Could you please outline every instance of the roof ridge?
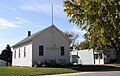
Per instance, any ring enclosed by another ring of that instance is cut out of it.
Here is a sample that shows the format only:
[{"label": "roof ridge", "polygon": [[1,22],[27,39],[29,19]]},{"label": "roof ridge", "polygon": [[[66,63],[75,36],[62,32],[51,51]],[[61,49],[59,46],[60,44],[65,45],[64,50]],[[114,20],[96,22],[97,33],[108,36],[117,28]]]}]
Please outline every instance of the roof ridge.
[{"label": "roof ridge", "polygon": [[58,29],[55,25],[52,25],[48,27],[35,33],[30,36],[23,39],[11,47],[15,47],[18,46],[27,42],[32,41],[33,38],[37,36],[37,34],[38,34],[44,31],[45,30],[46,30],[52,27],[53,28],[55,28],[63,37],[69,41],[69,39],[64,35],[62,31]]}]

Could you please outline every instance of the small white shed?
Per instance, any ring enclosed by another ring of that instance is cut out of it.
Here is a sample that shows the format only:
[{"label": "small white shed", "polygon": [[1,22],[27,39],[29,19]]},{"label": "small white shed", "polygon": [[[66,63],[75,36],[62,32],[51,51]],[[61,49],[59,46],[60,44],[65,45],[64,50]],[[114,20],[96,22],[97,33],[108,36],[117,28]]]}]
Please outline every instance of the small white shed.
[{"label": "small white shed", "polygon": [[111,63],[116,59],[114,50],[112,49],[100,50],[96,50],[90,49],[92,50],[85,49],[87,50],[77,50],[71,51],[71,60],[70,58],[71,62],[71,63],[76,64],[100,64]]},{"label": "small white shed", "polygon": [[7,66],[7,62],[3,60],[0,60],[0,66]]}]

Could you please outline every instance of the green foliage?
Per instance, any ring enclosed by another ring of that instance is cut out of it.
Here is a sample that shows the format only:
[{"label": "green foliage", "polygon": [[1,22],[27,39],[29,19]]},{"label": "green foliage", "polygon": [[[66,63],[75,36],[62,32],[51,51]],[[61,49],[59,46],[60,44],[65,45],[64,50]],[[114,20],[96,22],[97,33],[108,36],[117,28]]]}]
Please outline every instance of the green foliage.
[{"label": "green foliage", "polygon": [[48,67],[57,67],[59,64],[54,60],[50,60],[48,61],[44,61],[43,64],[44,65]]},{"label": "green foliage", "polygon": [[89,49],[90,43],[89,45],[90,42],[86,40],[80,43],[80,44],[76,46],[76,49],[80,50]]},{"label": "green foliage", "polygon": [[[84,36],[89,42],[90,40],[90,46],[89,48],[97,49],[99,48],[104,49],[108,47],[106,46],[110,46],[113,47],[118,53],[117,52],[118,56],[120,53],[120,49],[119,45],[120,41],[120,1],[118,0],[66,0],[65,2],[64,0],[64,5],[65,9],[64,10],[67,15],[67,17],[68,15],[70,19],[69,21],[74,23],[82,29],[87,31],[87,32]],[[120,58],[119,56],[119,60],[120,62]]]},{"label": "green foliage", "polygon": [[35,61],[32,61],[32,67],[38,67],[39,65],[39,63]]},{"label": "green foliage", "polygon": [[2,60],[4,60],[11,63],[10,64],[12,63],[12,53],[11,49],[9,45],[8,46],[7,44],[6,49],[3,50],[0,56],[1,61]]},{"label": "green foliage", "polygon": [[23,67],[0,67],[0,75],[3,76],[35,76],[44,75],[55,74],[68,73],[78,72],[78,71],[67,68],[37,68]]},{"label": "green foliage", "polygon": [[58,63],[54,60],[44,60],[46,61],[41,61],[37,62],[33,61],[32,65],[33,63],[32,67],[56,67],[54,68],[63,67],[69,67],[73,65],[71,63],[63,64]]},{"label": "green foliage", "polygon": [[119,1],[117,0],[103,0],[105,1],[101,0],[70,0],[72,1],[67,0],[65,1],[64,2],[65,10],[64,10],[66,13],[68,17],[69,15],[70,19],[69,21],[74,23],[81,27],[83,29],[87,30],[87,33],[83,36],[85,36],[85,38],[90,40],[90,48],[97,48],[95,49],[105,47],[104,45],[108,45],[110,44],[108,38],[113,38],[114,40],[120,36],[120,25],[117,24],[120,22],[120,19],[116,18],[117,15],[119,18],[120,10],[119,5],[114,3]]},{"label": "green foliage", "polygon": [[61,65],[54,60],[48,60],[46,61],[41,61],[38,66],[39,67],[43,66],[44,67],[60,67]]}]

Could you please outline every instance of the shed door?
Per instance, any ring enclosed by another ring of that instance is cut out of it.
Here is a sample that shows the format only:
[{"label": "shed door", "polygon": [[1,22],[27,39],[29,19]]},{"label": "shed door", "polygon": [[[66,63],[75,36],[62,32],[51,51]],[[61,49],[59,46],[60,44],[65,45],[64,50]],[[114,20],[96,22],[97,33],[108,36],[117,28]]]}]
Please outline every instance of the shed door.
[{"label": "shed door", "polygon": [[104,60],[103,53],[96,53],[98,54],[94,54],[95,64],[104,64]]}]

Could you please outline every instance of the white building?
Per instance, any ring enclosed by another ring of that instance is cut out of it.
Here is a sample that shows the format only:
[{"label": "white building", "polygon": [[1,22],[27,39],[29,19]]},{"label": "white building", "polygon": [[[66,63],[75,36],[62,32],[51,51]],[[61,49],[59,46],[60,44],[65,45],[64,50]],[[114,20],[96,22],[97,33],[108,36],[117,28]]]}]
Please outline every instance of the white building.
[{"label": "white building", "polygon": [[0,66],[7,66],[7,62],[3,60],[0,60]]},{"label": "white building", "polygon": [[115,56],[115,51],[113,49],[99,50],[91,50],[93,49],[89,50],[87,49],[85,50],[77,50],[71,51],[71,62],[74,64],[102,64],[115,62],[116,57]]},{"label": "white building", "polygon": [[22,40],[16,44],[12,47],[13,55],[12,62],[12,66],[32,66],[33,62],[37,62],[39,63],[41,61],[51,60],[55,60],[56,62],[61,64],[65,64],[70,62],[70,55],[69,50],[70,52],[69,39],[65,36],[64,35],[62,31],[61,31],[53,25],[45,29],[34,34],[30,35],[30,30],[28,33],[28,37]]}]

